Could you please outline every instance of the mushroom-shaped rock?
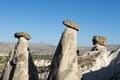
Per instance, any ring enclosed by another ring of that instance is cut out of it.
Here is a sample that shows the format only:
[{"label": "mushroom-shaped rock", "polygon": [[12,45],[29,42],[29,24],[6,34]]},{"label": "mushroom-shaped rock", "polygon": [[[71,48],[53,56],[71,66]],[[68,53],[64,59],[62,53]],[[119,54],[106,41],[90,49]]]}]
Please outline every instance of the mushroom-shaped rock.
[{"label": "mushroom-shaped rock", "polygon": [[79,25],[74,22],[69,20],[65,20],[64,22],[63,20],[63,24],[68,27],[72,28],[78,31],[79,31],[80,28]]},{"label": "mushroom-shaped rock", "polygon": [[18,38],[23,37],[26,39],[29,40],[31,39],[31,37],[28,33],[24,32],[19,32],[14,34],[15,38],[16,38],[20,39]]},{"label": "mushroom-shaped rock", "polygon": [[81,72],[79,68],[79,66],[77,60],[77,30],[79,30],[78,26],[72,22],[70,21],[64,21],[64,24],[70,26],[70,28],[66,28],[63,33],[61,37],[60,41],[58,45],[52,61],[49,75],[48,76],[47,80],[80,80],[81,76]]}]

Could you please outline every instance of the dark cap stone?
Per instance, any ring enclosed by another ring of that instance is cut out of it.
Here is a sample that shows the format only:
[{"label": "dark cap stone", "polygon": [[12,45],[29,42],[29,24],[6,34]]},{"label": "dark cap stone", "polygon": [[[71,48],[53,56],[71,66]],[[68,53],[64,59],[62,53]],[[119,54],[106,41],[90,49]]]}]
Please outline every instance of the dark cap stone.
[{"label": "dark cap stone", "polygon": [[72,28],[78,31],[79,31],[80,27],[79,25],[74,22],[69,20],[65,20],[64,22],[63,20],[63,24],[68,27]]},{"label": "dark cap stone", "polygon": [[19,33],[15,33],[14,36],[14,37],[19,39],[20,37],[24,37],[25,39],[30,40],[31,38],[31,37],[28,33],[24,32],[17,32]]},{"label": "dark cap stone", "polygon": [[107,41],[106,43],[107,40],[106,37],[102,36],[93,36],[92,42],[93,40],[93,45],[98,44],[104,46],[106,46]]}]

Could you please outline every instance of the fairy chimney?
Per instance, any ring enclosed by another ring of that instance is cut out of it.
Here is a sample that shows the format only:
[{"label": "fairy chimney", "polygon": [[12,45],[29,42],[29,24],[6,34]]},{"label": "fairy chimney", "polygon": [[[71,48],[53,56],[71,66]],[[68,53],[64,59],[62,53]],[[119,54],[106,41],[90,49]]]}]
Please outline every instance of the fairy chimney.
[{"label": "fairy chimney", "polygon": [[80,80],[80,77],[81,75],[79,71],[80,71],[78,66],[77,57],[77,31],[79,30],[79,26],[75,23],[71,21],[67,20],[62,22],[64,23],[63,24],[67,26],[67,27],[63,33],[59,43],[56,50],[54,57],[52,61],[49,75],[47,80]]},{"label": "fairy chimney", "polygon": [[17,44],[12,52],[12,55],[11,53],[8,63],[10,64],[7,64],[3,73],[3,75],[2,80],[38,80],[37,71],[38,70],[34,68],[36,68],[32,60],[30,53],[28,42],[29,41],[26,41],[31,39],[31,37],[28,33],[22,32],[18,32],[20,33],[16,33],[14,34],[15,38],[18,38],[18,40]]}]

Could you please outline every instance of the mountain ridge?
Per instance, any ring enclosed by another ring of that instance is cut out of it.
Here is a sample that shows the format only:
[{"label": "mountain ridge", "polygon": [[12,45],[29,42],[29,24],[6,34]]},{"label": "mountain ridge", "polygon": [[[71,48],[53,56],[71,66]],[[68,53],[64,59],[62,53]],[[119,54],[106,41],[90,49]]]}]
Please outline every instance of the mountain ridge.
[{"label": "mountain ridge", "polygon": [[[55,51],[57,46],[52,45],[44,43],[29,43],[29,49],[30,47],[31,54],[36,55],[45,55],[43,54],[48,55],[54,55]],[[16,43],[14,42],[0,42],[0,53],[7,53],[8,54],[11,50],[12,49],[15,47]],[[92,48],[92,46],[87,46],[89,47],[78,47],[79,53],[80,54],[84,53],[91,50]],[[116,45],[112,44],[114,45],[107,45],[107,49],[110,51],[113,51],[118,49],[119,47],[120,49],[120,44],[114,44]]]}]

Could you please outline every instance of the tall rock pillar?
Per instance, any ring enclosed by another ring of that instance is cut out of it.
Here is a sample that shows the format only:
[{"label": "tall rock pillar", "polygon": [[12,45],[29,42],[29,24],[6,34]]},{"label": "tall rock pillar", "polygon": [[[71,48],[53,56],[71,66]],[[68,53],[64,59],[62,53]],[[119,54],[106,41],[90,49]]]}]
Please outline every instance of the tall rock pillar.
[{"label": "tall rock pillar", "polygon": [[30,53],[28,42],[27,40],[31,39],[31,37],[28,33],[22,32],[18,33],[16,33],[14,34],[15,38],[18,38],[18,42],[14,50],[11,51],[13,52],[11,52],[9,60],[6,66],[2,75],[2,80],[38,80],[38,77],[37,70],[32,60]]},{"label": "tall rock pillar", "polygon": [[80,75],[77,59],[77,31],[79,30],[79,26],[75,23],[71,21],[67,20],[62,22],[64,23],[63,24],[67,26],[67,27],[63,33],[60,41],[57,48],[53,59],[52,62],[49,75],[47,80],[80,80],[80,76],[79,73]]},{"label": "tall rock pillar", "polygon": [[28,67],[28,60],[29,56],[28,45],[28,41],[26,40],[29,40],[31,38],[28,34],[24,33],[15,33],[15,37],[18,38],[18,42],[16,46],[15,51],[13,62],[15,65],[16,63],[15,68],[13,76],[13,79],[11,80],[29,80]]}]

